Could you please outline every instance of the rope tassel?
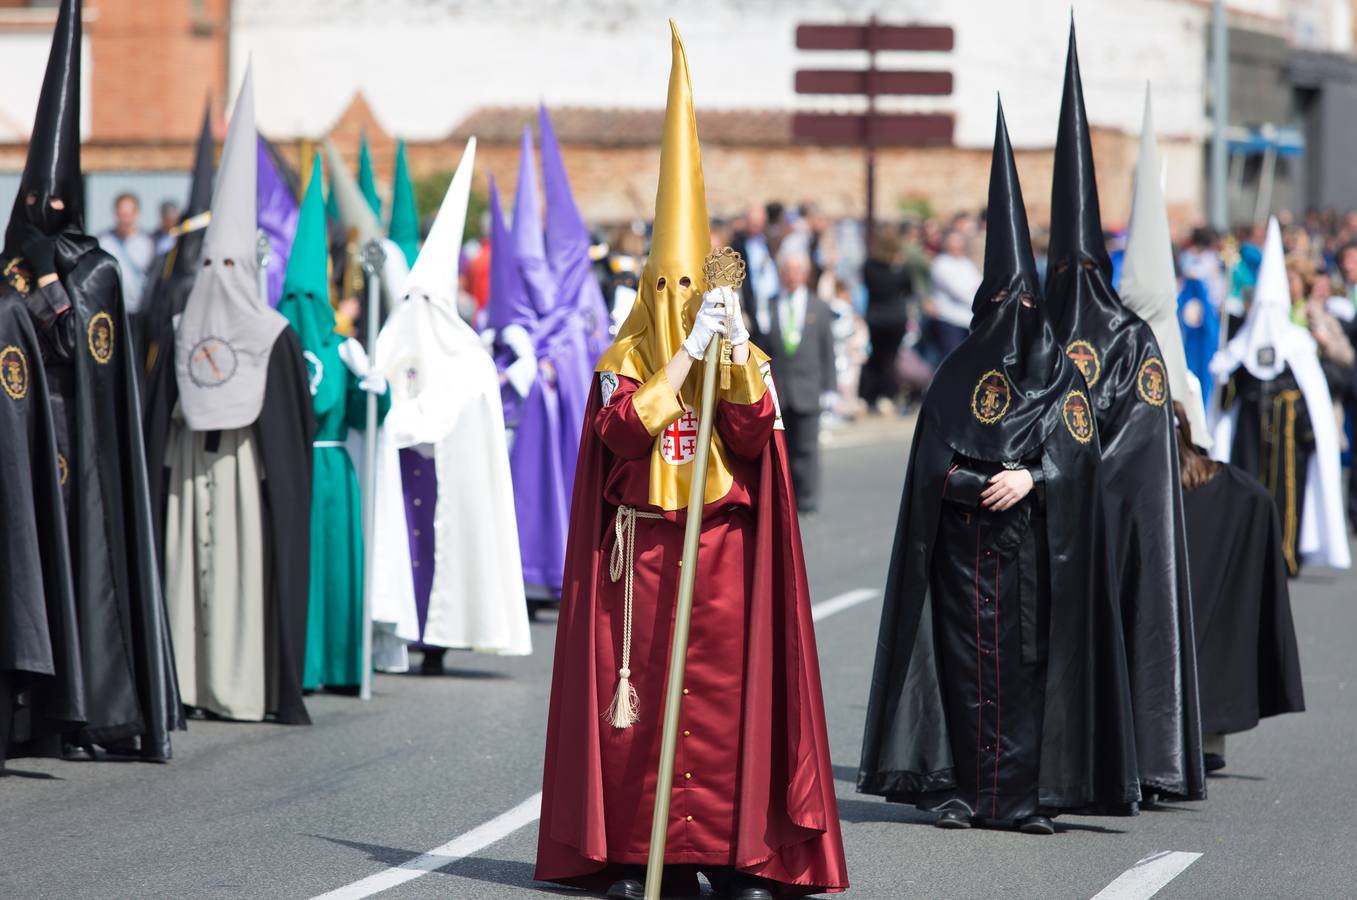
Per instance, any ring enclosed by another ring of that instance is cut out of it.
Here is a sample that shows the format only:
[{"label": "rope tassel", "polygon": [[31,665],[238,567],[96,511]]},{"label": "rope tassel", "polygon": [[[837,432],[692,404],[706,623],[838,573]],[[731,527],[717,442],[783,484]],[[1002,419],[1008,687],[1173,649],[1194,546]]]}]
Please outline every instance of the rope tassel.
[{"label": "rope tassel", "polygon": [[639,695],[630,680],[630,669],[625,666],[619,669],[619,678],[613,699],[606,712],[605,716],[612,726],[619,729],[629,728],[639,720]]},{"label": "rope tassel", "polygon": [[639,696],[631,680],[630,660],[632,632],[635,526],[636,518],[663,519],[661,514],[638,510],[634,507],[619,506],[614,523],[614,543],[610,558],[609,573],[612,583],[623,582],[623,637],[619,677],[614,696],[603,716],[616,729],[627,729],[639,720]]}]

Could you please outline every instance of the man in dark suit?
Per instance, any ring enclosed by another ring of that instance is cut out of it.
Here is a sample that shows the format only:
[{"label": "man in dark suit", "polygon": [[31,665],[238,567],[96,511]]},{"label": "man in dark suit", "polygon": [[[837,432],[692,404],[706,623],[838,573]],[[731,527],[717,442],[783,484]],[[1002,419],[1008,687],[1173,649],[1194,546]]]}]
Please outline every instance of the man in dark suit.
[{"label": "man in dark suit", "polygon": [[832,331],[832,315],[827,305],[815,295],[808,282],[812,266],[804,246],[787,243],[779,257],[780,293],[762,309],[756,307],[750,310],[754,340],[771,358],[772,371],[781,410],[798,508],[801,512],[814,512],[818,505],[820,466],[818,438],[822,401],[836,390],[836,373]]}]

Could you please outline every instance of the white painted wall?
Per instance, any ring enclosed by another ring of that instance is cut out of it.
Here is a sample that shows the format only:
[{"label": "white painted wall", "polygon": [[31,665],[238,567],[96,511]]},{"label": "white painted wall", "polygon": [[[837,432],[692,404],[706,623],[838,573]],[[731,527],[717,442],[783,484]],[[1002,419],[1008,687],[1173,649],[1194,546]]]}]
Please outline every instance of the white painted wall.
[{"label": "white painted wall", "polygon": [[[890,4],[852,0],[692,0],[680,4],[649,0],[554,0],[534,3],[499,0],[234,0],[232,72],[238,81],[248,56],[255,60],[259,127],[276,136],[319,135],[332,125],[357,90],[363,91],[386,130],[411,139],[440,138],[479,106],[548,104],[655,108],[664,102],[669,56],[666,14],[674,12],[684,35],[699,108],[846,108],[851,102],[795,96],[792,75],[797,68],[861,64],[860,54],[797,53],[793,31],[799,22],[857,21],[882,8],[891,21],[951,25],[956,31],[956,51],[949,55],[882,59],[885,65],[950,68],[956,78],[953,98],[897,101],[899,108],[948,110],[956,113],[958,144],[987,147],[993,137],[994,93],[1001,90],[1015,144],[1047,147],[1054,141],[1070,0],[894,0]],[[1094,124],[1138,132],[1144,79],[1155,81],[1157,126],[1164,135],[1197,138],[1205,132],[1203,93],[1208,5],[1192,0],[1074,0],[1090,118]],[[1286,0],[1238,0],[1266,14]]]},{"label": "white painted wall", "polygon": [[[27,141],[31,132],[51,44],[51,32],[28,30],[7,32],[0,29],[0,60],[4,61],[6,76],[0,94],[0,143],[21,143]],[[92,71],[89,38],[84,39],[82,51],[82,88],[84,95],[88,97]],[[81,128],[83,137],[89,134],[91,112],[88,102],[82,105]]]}]

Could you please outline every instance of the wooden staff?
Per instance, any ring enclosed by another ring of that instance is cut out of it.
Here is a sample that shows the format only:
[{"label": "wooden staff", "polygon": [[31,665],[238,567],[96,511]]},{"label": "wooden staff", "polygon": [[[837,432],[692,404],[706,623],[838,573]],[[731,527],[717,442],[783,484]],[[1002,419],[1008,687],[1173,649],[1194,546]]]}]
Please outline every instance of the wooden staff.
[{"label": "wooden staff", "polygon": [[[669,662],[657,783],[644,892],[645,900],[659,900],[666,844],[678,729],[703,512],[706,481],[716,398],[716,380],[722,337],[714,334],[705,352],[702,373],[698,434],[689,495],[674,632]],[[708,290],[720,287],[740,288],[746,268],[738,253],[727,247],[708,256],[704,264],[704,278]]]}]

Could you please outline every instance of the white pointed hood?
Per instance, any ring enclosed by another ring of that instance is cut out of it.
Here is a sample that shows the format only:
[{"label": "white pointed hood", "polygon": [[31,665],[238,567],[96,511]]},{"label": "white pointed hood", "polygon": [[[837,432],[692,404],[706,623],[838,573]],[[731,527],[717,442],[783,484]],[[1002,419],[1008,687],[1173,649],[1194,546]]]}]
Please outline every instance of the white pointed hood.
[{"label": "white pointed hood", "polygon": [[461,406],[457,400],[470,392],[461,388],[489,373],[498,385],[494,366],[476,334],[457,312],[459,261],[471,187],[476,147],[475,138],[470,138],[430,232],[406,280],[400,300],[382,329],[377,343],[377,364],[385,371],[392,386],[392,409],[386,423],[398,447],[437,443],[450,431]]},{"label": "white pointed hood", "polygon": [[[421,639],[425,644],[503,654],[528,654],[531,646],[498,371],[474,330],[457,315],[458,266],[471,186],[476,144],[470,139],[428,238],[406,280],[402,296],[376,341],[376,364],[391,384],[392,405],[378,441],[389,455],[397,448],[416,448],[435,465],[438,487],[434,524],[435,556],[427,619]],[[374,549],[374,622],[407,641],[419,630],[412,599],[405,587],[409,579],[409,537],[403,528],[377,528]],[[378,496],[401,500],[400,469],[389,460],[379,472]],[[402,509],[392,509],[390,521],[403,522]]]},{"label": "white pointed hood", "polygon": [[257,148],[251,66],[247,66],[225,142],[202,250],[203,267],[197,277],[175,332],[175,368],[183,414],[190,428],[196,431],[227,430],[252,426],[262,410],[271,350],[288,321],[269,306],[258,294],[256,198]]},{"label": "white pointed hood", "polygon": [[1186,411],[1194,443],[1209,449],[1212,442],[1206,419],[1201,387],[1194,375],[1188,370],[1177,313],[1177,284],[1166,203],[1160,180],[1160,165],[1154,133],[1150,88],[1147,83],[1139,155],[1135,176],[1133,198],[1119,291],[1123,303],[1151,326],[1167,370],[1172,398],[1182,404]]},{"label": "white pointed hood", "polygon": [[1257,281],[1251,306],[1244,324],[1223,350],[1212,360],[1211,371],[1219,378],[1225,378],[1242,364],[1256,379],[1267,381],[1277,377],[1290,362],[1293,366],[1298,359],[1317,357],[1317,347],[1309,331],[1291,320],[1292,301],[1287,276],[1280,228],[1276,218],[1272,217],[1268,224]]},{"label": "white pointed hood", "polygon": [[418,296],[445,307],[456,316],[460,255],[468,210],[477,141],[473,136],[468,142],[428,236],[411,270],[402,292],[407,297]]}]

